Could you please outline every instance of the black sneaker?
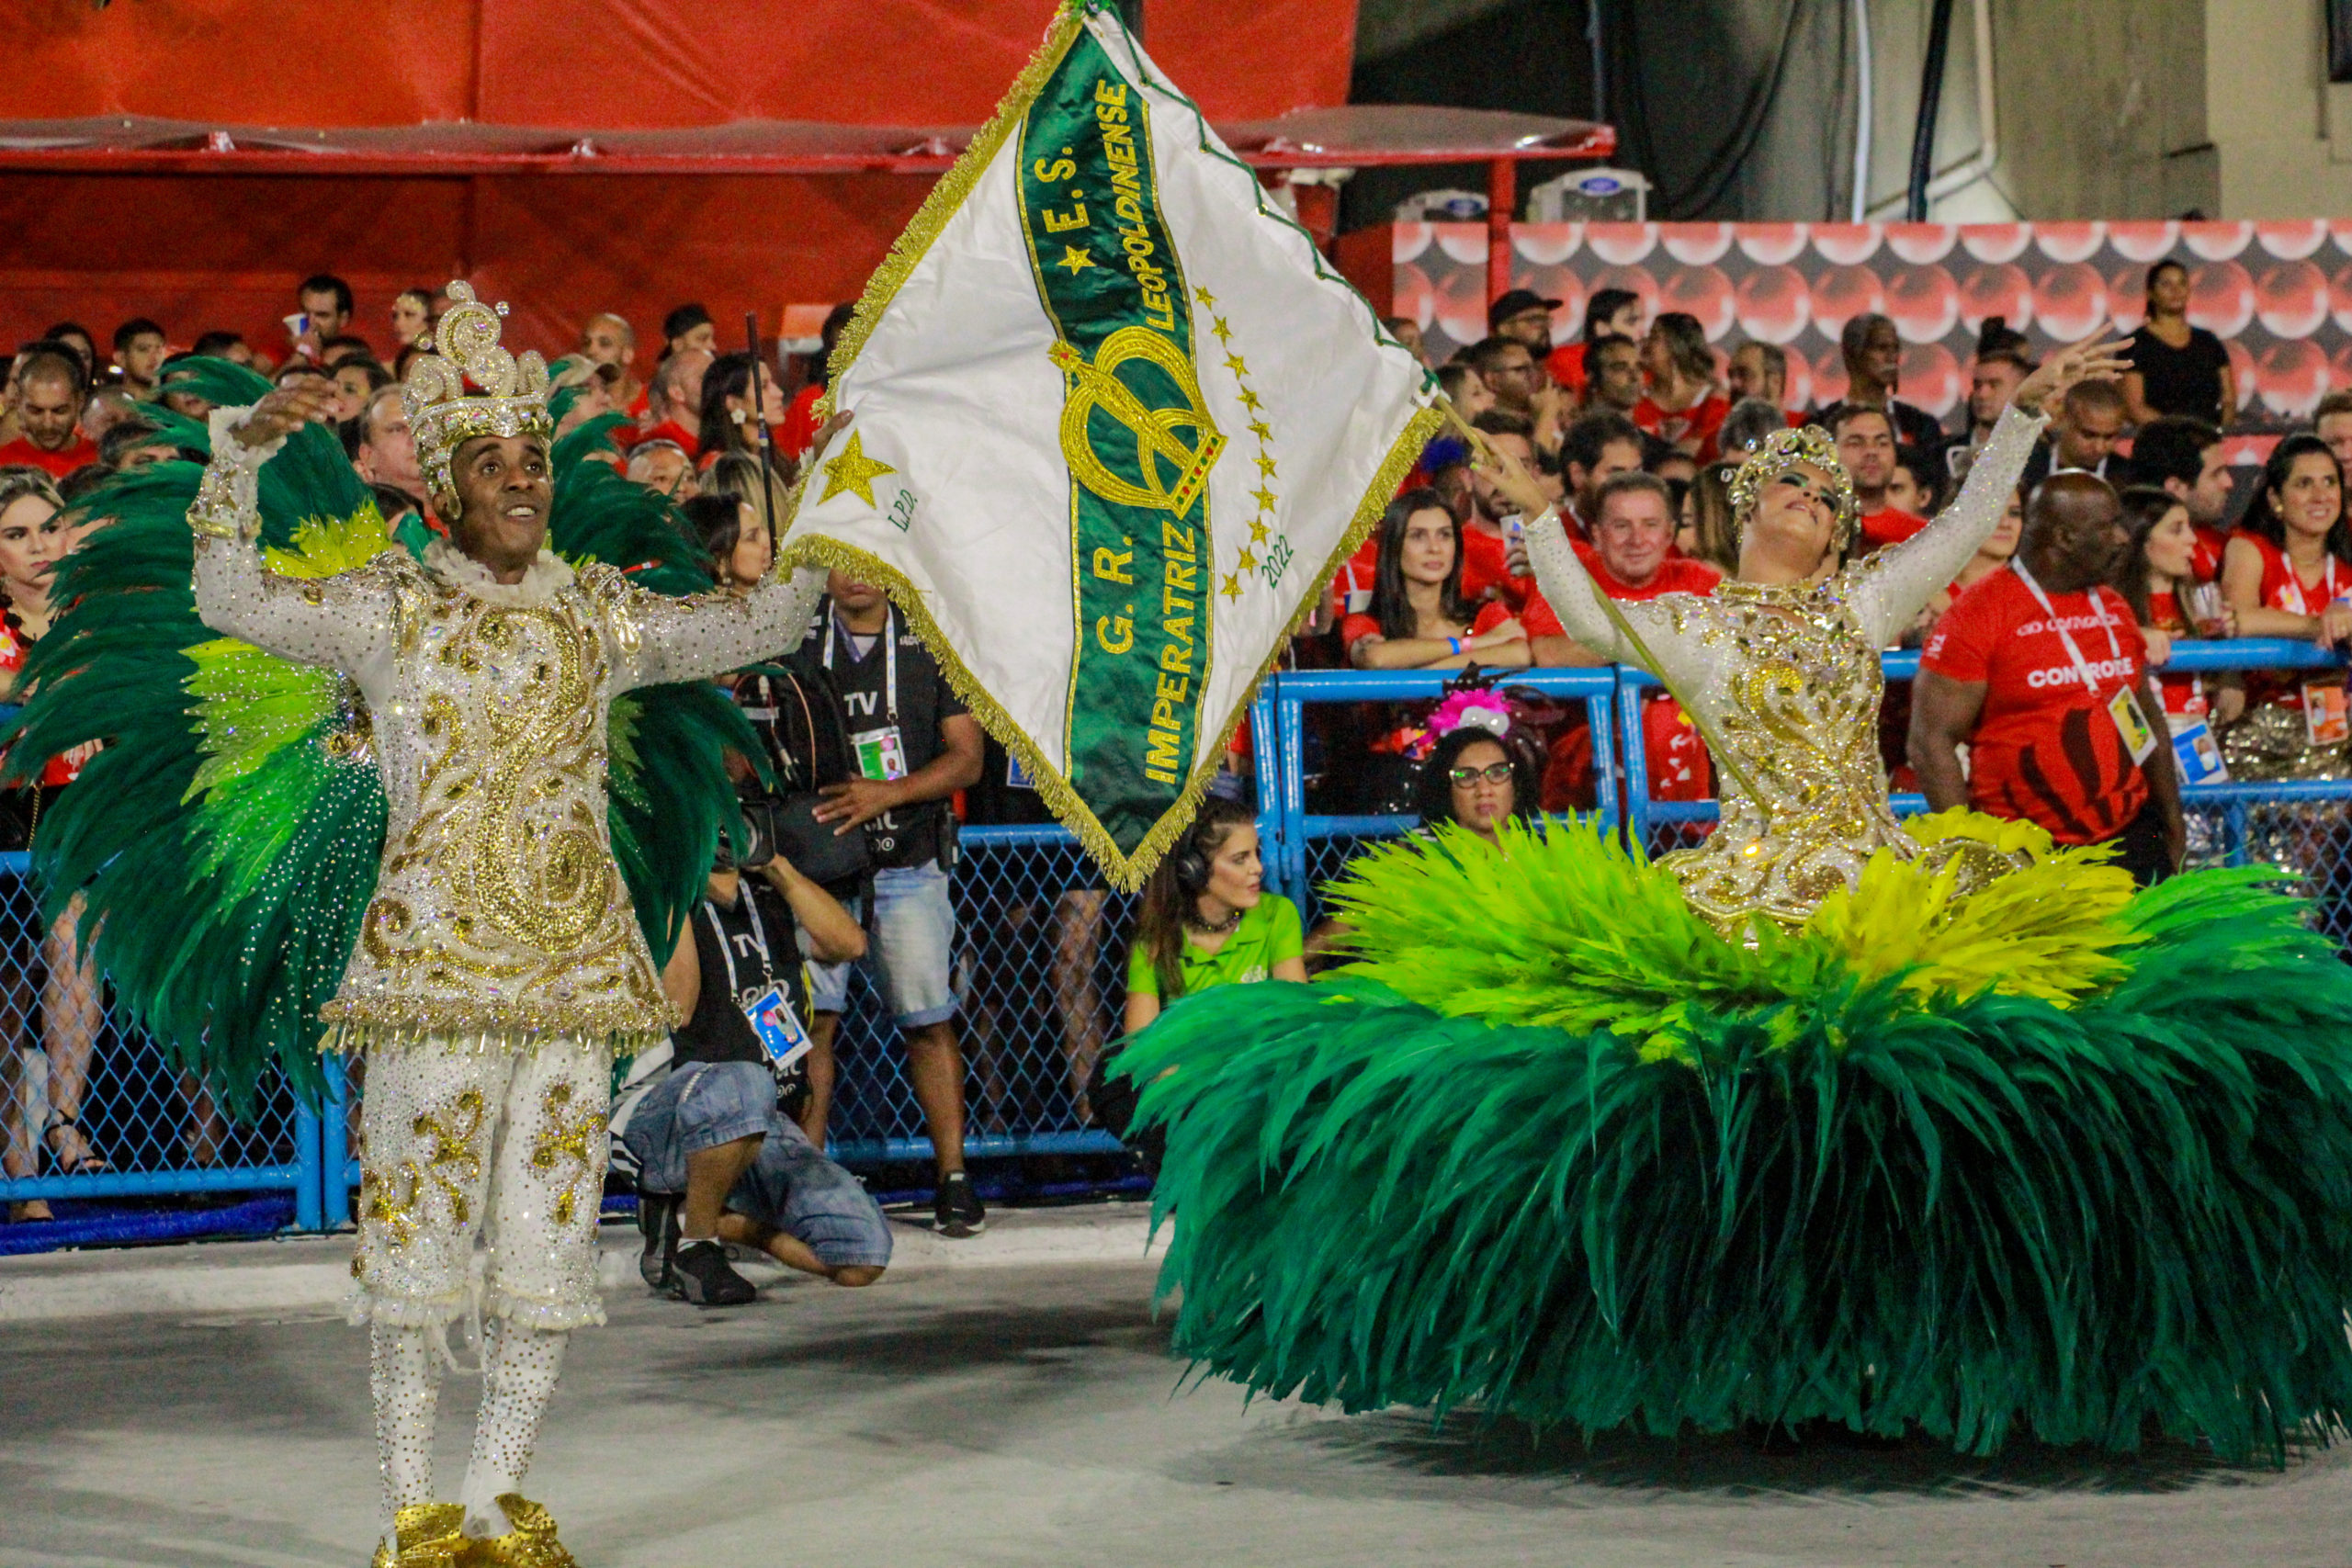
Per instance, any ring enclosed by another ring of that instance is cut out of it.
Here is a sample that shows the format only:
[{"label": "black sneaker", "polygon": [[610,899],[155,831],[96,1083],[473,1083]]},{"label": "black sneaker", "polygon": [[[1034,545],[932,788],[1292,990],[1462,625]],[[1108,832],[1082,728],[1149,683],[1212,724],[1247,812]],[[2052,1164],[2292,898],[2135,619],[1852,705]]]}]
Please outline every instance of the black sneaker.
[{"label": "black sneaker", "polygon": [[756,1288],[735,1270],[728,1260],[724,1246],[712,1238],[685,1243],[677,1249],[673,1264],[674,1286],[687,1302],[702,1306],[731,1306],[748,1303],[756,1298]]},{"label": "black sneaker", "polygon": [[935,1226],[938,1233],[950,1237],[964,1238],[978,1235],[986,1229],[985,1209],[973,1189],[966,1173],[958,1171],[942,1179],[936,1192],[934,1208]]},{"label": "black sneaker", "polygon": [[645,1240],[639,1262],[640,1275],[650,1289],[669,1293],[674,1290],[673,1260],[678,1247],[677,1199],[670,1195],[641,1193],[638,1215],[639,1224]]}]

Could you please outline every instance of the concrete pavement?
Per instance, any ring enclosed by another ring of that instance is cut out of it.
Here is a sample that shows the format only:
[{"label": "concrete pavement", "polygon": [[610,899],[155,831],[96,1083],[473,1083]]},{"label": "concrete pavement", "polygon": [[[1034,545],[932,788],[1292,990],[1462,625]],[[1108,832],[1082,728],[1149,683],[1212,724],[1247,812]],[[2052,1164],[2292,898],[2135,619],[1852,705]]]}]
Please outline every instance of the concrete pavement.
[{"label": "concrete pavement", "polygon": [[[705,1568],[740,1563],[852,1568],[1106,1564],[1126,1568],[1520,1564],[1622,1568],[1957,1564],[2025,1568],[2340,1564],[2352,1558],[2352,1462],[2342,1450],[2301,1454],[2282,1472],[2225,1470],[2176,1450],[2137,1462],[2029,1449],[1986,1463],[1924,1449],[1763,1454],[1736,1441],[1571,1440],[1398,1415],[1349,1418],[1181,1382],[1149,1308],[1150,1264],[1046,1257],[1141,1237],[1135,1211],[1091,1211],[1086,1220],[1006,1218],[1003,1267],[938,1264],[936,1237],[907,1237],[907,1267],[864,1292],[779,1280],[751,1309],[708,1314],[623,1287],[611,1295],[612,1325],[578,1335],[527,1491],[551,1506],[585,1568]],[[324,1303],[232,1306],[182,1280],[183,1299],[217,1304],[0,1322],[0,1563],[11,1568],[300,1568],[365,1563],[371,1547],[375,1483],[363,1337]],[[477,1384],[458,1376],[447,1385],[440,1450],[446,1491],[460,1476]],[[311,1268],[309,1258],[216,1269]],[[172,1271],[128,1253],[113,1268]]]}]

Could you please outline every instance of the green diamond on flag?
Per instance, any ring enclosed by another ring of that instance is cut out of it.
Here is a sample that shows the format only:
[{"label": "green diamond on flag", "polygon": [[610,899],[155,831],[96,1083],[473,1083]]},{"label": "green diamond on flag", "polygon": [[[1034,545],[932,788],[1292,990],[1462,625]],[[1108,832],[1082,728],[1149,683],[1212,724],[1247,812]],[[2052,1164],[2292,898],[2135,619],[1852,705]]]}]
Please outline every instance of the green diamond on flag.
[{"label": "green diamond on flag", "polygon": [[953,683],[1119,887],[1136,887],[1191,818],[1258,682],[1330,575],[1369,531],[1438,422],[1425,372],[1223,143],[1102,5],[1072,3],[993,118],[932,194],[869,284],[834,356],[831,400],[854,423],[813,460],[782,556],[787,568],[819,561],[885,588],[946,669]]}]

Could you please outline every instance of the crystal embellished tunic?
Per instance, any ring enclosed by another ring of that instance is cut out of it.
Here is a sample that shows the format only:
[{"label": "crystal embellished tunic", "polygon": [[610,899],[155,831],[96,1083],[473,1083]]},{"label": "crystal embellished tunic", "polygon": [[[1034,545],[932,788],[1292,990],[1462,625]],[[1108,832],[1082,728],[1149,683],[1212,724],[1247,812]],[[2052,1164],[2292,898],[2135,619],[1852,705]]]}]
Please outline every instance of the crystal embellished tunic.
[{"label": "crystal embellished tunic", "polygon": [[[1729,770],[1722,770],[1722,824],[1703,846],[1664,858],[1695,910],[1729,930],[1758,915],[1799,926],[1831,891],[1853,886],[1865,862],[1882,849],[1907,860],[1930,852],[1904,831],[1891,807],[1875,730],[1884,685],[1879,657],[1995,530],[2045,420],[2009,409],[1977,457],[1959,497],[1923,532],[1811,584],[1762,585],[1725,580],[1710,598],[1678,593],[1618,606],[1663,667],[1657,671],[1696,711],[1763,799],[1751,797]],[[1600,606],[1597,590],[1557,525],[1529,530],[1530,557],[1543,593],[1574,637],[1605,660],[1642,662]],[[1971,842],[1939,853],[1990,853]]]},{"label": "crystal embellished tunic", "polygon": [[640,686],[712,677],[798,641],[824,581],[813,570],[744,595],[673,599],[636,588],[605,565],[575,570],[544,549],[520,583],[507,586],[444,542],[430,547],[422,564],[400,550],[333,578],[302,581],[270,571],[253,543],[256,473],[282,442],[249,450],[229,434],[244,411],[219,411],[212,461],[190,519],[198,532],[193,588],[205,624],[288,660],[333,668],[352,680],[365,706],[390,810],[379,882],[339,990],[320,1015],[354,1042],[431,1034],[508,1046],[555,1033],[634,1050],[663,1037],[673,1024],[610,843],[606,819],[607,713],[614,696]]}]

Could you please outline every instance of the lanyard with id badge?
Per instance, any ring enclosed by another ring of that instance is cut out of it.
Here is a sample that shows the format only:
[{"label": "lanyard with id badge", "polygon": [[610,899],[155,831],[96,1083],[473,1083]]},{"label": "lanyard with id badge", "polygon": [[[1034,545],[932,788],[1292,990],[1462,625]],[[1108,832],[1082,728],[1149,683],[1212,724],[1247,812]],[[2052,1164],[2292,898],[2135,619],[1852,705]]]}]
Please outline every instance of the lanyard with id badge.
[{"label": "lanyard with id badge", "polygon": [[[2308,745],[2315,748],[2340,745],[2352,738],[2352,697],[2340,675],[2308,677],[2300,683]],[[2299,615],[2316,615],[2321,613],[2312,610],[2300,578],[2290,561],[2279,607]],[[2325,558],[2322,605],[2334,603],[2339,595],[2335,558],[2332,554]]]},{"label": "lanyard with id badge", "polygon": [[[2157,747],[2158,739],[2138,702],[2133,682],[2127,680],[2104,705],[2134,765],[2143,766]],[[2050,598],[2020,559],[2012,558],[2010,569],[2033,596],[2072,661],[2086,694],[2097,702],[2098,684],[2092,670],[2068,627],[2064,625]],[[2085,595],[2109,643],[2111,665],[2123,663],[2115,624],[2103,599],[2095,588]]]},{"label": "lanyard with id badge", "polygon": [[[904,743],[898,718],[898,627],[895,606],[888,610],[882,636],[885,653],[885,725],[852,733],[848,736],[861,777],[873,782],[894,782],[908,775]],[[836,628],[826,637],[822,663],[829,671],[832,669],[836,646],[846,633]]]},{"label": "lanyard with id badge", "polygon": [[[795,1011],[781,984],[773,981],[748,998],[739,979],[731,941],[719,921],[715,908],[706,901],[703,911],[717,939],[728,976],[729,992],[743,1013],[779,1079],[786,1076],[813,1048],[813,1041]],[[773,975],[774,960],[755,897],[748,886],[740,892],[751,925],[752,941],[763,959],[763,975]]]}]

